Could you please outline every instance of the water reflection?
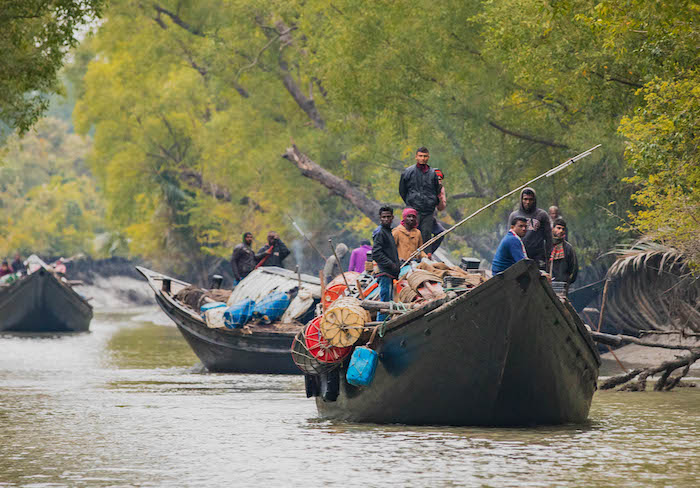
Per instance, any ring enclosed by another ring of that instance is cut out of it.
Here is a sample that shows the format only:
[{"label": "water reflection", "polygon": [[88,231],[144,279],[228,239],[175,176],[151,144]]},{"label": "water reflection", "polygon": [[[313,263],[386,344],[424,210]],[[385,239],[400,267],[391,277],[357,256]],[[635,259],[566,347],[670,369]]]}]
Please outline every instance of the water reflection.
[{"label": "water reflection", "polygon": [[0,337],[0,486],[308,486],[387,486],[695,486],[700,475],[698,438],[700,419],[700,391],[691,388],[669,393],[597,393],[588,425],[507,429],[386,426],[342,423],[318,419],[313,402],[305,398],[301,377],[254,375],[192,374],[196,359],[176,328],[131,320],[131,314],[96,315],[91,334],[57,338]]}]

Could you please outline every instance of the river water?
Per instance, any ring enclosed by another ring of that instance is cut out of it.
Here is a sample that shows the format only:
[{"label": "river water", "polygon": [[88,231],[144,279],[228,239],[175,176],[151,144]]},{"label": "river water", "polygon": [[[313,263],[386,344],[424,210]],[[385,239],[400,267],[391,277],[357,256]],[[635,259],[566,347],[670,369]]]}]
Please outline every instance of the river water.
[{"label": "river water", "polygon": [[597,486],[699,486],[700,472],[700,388],[685,388],[669,393],[597,392],[588,425],[508,429],[360,425],[319,420],[313,401],[305,398],[301,376],[203,374],[194,366],[198,361],[173,325],[159,319],[153,323],[154,309],[125,313],[97,313],[89,334],[58,337],[0,336],[0,486],[54,487],[161,486],[205,487],[220,486]]}]

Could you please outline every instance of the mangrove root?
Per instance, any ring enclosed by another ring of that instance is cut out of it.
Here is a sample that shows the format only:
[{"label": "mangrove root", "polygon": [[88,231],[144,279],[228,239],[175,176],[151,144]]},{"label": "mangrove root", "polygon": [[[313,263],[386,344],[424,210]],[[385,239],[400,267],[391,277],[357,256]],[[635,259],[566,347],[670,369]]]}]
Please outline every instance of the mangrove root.
[{"label": "mangrove root", "polygon": [[[654,387],[654,391],[669,391],[675,387],[680,385],[680,380],[688,374],[691,365],[695,363],[700,357],[700,350],[695,349],[691,351],[689,355],[679,357],[675,360],[663,362],[659,365],[643,369],[636,369],[630,372],[610,378],[598,385],[601,390],[611,389],[623,385],[618,391],[646,391],[646,382],[649,376],[663,372]],[[675,375],[671,375],[680,368],[683,368],[681,372]]]}]

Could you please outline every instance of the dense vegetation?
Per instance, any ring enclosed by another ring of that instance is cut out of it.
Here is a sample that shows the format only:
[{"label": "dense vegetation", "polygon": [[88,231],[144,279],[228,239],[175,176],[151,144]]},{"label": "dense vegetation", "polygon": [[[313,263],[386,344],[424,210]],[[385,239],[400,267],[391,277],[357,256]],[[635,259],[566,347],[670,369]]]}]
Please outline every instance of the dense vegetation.
[{"label": "dense vegetation", "polygon": [[[329,235],[355,243],[376,225],[369,219],[378,202],[401,203],[396,189],[401,169],[411,163],[416,146],[425,145],[431,149],[431,163],[445,171],[449,204],[444,220],[451,222],[566,158],[601,142],[602,151],[537,186],[539,206],[559,205],[571,228],[570,235],[587,265],[625,236],[617,228],[641,232],[691,251],[698,244],[698,119],[700,82],[696,69],[700,10],[695,2],[544,0],[444,1],[410,0],[364,2],[355,0],[161,1],[146,4],[129,0],[112,0],[99,29],[81,45],[68,72],[80,94],[73,118],[80,133],[95,135],[88,163],[106,201],[105,225],[135,253],[202,272],[217,258],[227,256],[243,230],[252,230],[260,241],[269,228],[276,228],[289,241],[298,238],[285,214],[290,213],[321,246]],[[489,258],[514,202],[508,202],[480,216],[449,239],[449,247]],[[310,271],[311,251],[299,245],[295,254]]]}]

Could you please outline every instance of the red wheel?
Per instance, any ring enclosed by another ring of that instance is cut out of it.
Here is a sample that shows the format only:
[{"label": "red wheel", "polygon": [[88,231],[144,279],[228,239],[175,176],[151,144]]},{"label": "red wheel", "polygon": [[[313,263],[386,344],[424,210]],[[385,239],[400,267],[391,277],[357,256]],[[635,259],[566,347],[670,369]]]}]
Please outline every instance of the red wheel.
[{"label": "red wheel", "polygon": [[323,298],[325,307],[326,308],[331,305],[334,301],[343,296],[345,296],[345,292],[346,288],[345,284],[337,284],[325,289],[325,293]]},{"label": "red wheel", "polygon": [[346,347],[344,348],[331,346],[322,336],[319,329],[319,325],[322,317],[320,316],[313,319],[307,326],[304,332],[305,345],[314,358],[325,363],[334,363],[340,361],[350,354],[352,347]]}]

